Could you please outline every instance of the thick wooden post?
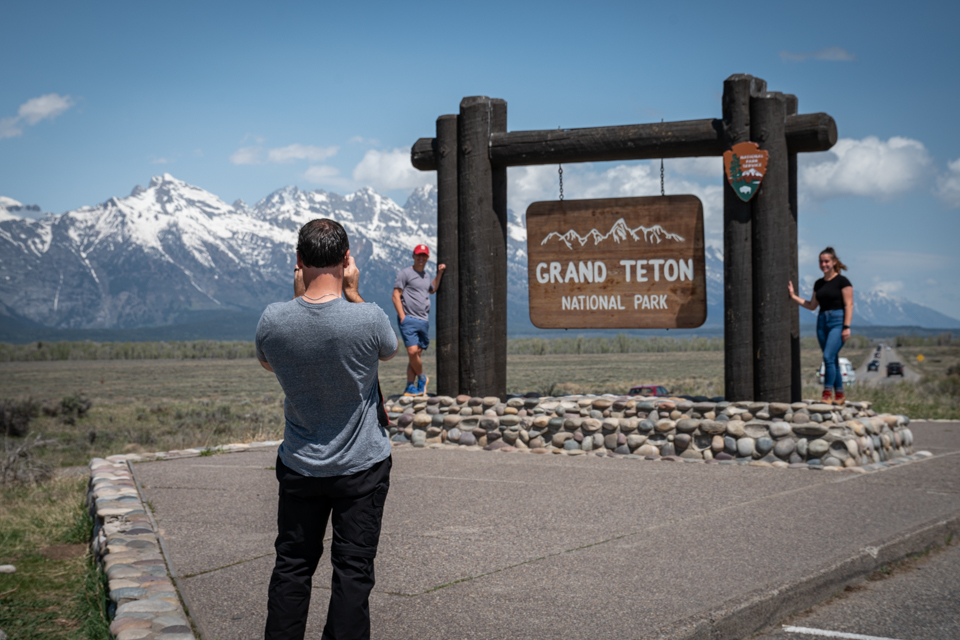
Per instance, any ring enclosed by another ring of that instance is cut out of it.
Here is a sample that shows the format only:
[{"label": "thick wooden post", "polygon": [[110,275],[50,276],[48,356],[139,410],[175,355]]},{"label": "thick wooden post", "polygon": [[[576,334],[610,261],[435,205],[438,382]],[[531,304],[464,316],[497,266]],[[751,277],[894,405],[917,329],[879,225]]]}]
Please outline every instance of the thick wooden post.
[{"label": "thick wooden post", "polygon": [[[493,373],[495,391],[490,395],[496,395],[506,401],[507,347],[507,221],[508,217],[507,202],[507,166],[492,166],[492,185],[493,207],[500,236],[495,233],[493,238],[500,246],[498,250],[502,258],[495,264],[490,265],[494,282],[494,304],[492,310],[497,333],[489,346],[493,351],[494,368]],[[507,129],[507,102],[501,99],[492,99],[491,134],[505,133]]]},{"label": "thick wooden post", "polygon": [[[753,362],[753,324],[752,207],[750,202],[743,202],[726,183],[723,190],[724,202],[724,277],[725,397],[732,402],[753,399],[754,385]],[[723,114],[723,149],[730,149],[734,144],[750,140],[750,97],[766,88],[763,81],[744,74],[737,74],[725,79],[722,104]]]},{"label": "thick wooden post", "polygon": [[505,396],[505,363],[506,341],[505,307],[506,303],[506,254],[505,229],[495,207],[500,207],[500,196],[494,197],[494,173],[490,162],[488,149],[492,125],[502,119],[505,125],[505,103],[495,108],[494,101],[484,96],[466,97],[461,101],[458,122],[458,220],[460,312],[460,392],[475,396]]},{"label": "thick wooden post", "polygon": [[781,92],[765,92],[750,99],[751,139],[769,153],[767,169],[761,185],[753,200],[753,296],[754,400],[786,402],[791,396],[791,372],[789,302],[786,285],[791,273],[790,263],[789,229],[792,224],[789,197],[789,172],[785,131],[786,101]]},{"label": "thick wooden post", "polygon": [[[798,247],[798,200],[797,167],[798,154],[792,150],[788,150],[789,203],[792,222],[788,230],[789,234],[788,241],[790,245],[790,279],[799,289]],[[799,402],[802,398],[802,372],[800,354],[800,307],[788,309],[790,322],[791,382],[791,402]],[[798,114],[798,98],[791,94],[785,94],[787,117]]]},{"label": "thick wooden post", "polygon": [[437,262],[446,264],[446,270],[438,292],[436,309],[437,377],[436,389],[439,394],[456,396],[460,391],[459,344],[459,274],[457,160],[457,115],[442,115],[436,121],[436,144],[438,201],[437,222],[438,230]]}]

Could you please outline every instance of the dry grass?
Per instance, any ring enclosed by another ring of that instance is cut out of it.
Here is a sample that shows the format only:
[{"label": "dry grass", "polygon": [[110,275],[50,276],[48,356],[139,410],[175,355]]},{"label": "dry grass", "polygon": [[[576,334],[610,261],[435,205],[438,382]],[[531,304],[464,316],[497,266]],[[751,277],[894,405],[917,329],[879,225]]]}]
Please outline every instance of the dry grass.
[{"label": "dry grass", "polygon": [[722,394],[723,366],[723,353],[715,351],[694,352],[576,355],[508,356],[507,392],[518,393],[534,391],[544,394],[569,393],[611,393],[624,394],[633,386],[639,384],[662,384],[674,393],[713,396]]},{"label": "dry grass", "polygon": [[[86,548],[91,534],[91,522],[84,506],[87,478],[59,476],[41,485],[4,488],[0,493],[0,564],[13,564],[18,568],[15,574],[0,574],[0,627],[12,638],[27,640],[62,640],[108,638],[102,605],[103,589],[101,577],[93,566]],[[64,553],[65,547],[58,547],[55,554],[49,552],[53,545],[73,545],[74,553]]]},{"label": "dry grass", "polygon": [[39,434],[31,437],[21,438],[14,438],[4,437],[2,450],[0,450],[0,486],[22,486],[34,484],[40,484],[52,477],[53,471],[50,465],[37,459],[37,453],[47,444]]},{"label": "dry grass", "polygon": [[[282,392],[274,376],[261,368],[255,359],[200,360],[0,362],[0,384],[6,397],[32,397],[40,403],[59,403],[63,397],[82,392],[93,401],[88,414],[69,425],[61,416],[42,415],[31,422],[31,432],[54,442],[40,450],[41,459],[55,466],[84,464],[92,457],[127,452],[149,452],[281,438],[283,430]],[[638,353],[508,355],[507,390],[512,393],[624,393],[635,384],[662,384],[676,394],[723,396],[723,352],[716,350]],[[956,399],[940,381],[923,385],[902,385],[873,390],[855,387],[847,391],[850,398],[874,401],[879,409],[920,417],[960,417]],[[380,378],[385,395],[401,394],[406,384],[407,359],[403,353],[381,365]],[[801,354],[806,397],[817,396],[816,374],[822,356],[817,349],[804,349]],[[960,361],[959,347],[926,347],[927,366],[934,373]],[[871,349],[847,347],[840,353],[856,365],[871,353]],[[432,349],[424,357],[425,370],[432,379],[431,390],[435,390],[435,357]],[[905,358],[911,348],[900,348]]]},{"label": "dry grass", "polygon": [[[948,346],[937,346],[915,347],[905,346],[897,347],[897,352],[900,356],[903,363],[922,375],[945,375],[950,367],[957,367],[960,363],[960,345],[952,345]],[[916,360],[918,355],[924,355],[923,362]]]}]

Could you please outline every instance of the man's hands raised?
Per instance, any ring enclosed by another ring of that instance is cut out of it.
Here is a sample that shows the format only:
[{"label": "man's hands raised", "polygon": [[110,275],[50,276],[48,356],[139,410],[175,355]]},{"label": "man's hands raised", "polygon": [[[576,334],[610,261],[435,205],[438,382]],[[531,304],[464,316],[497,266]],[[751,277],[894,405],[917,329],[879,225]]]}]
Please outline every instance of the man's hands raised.
[{"label": "man's hands raised", "polygon": [[346,299],[351,302],[364,302],[358,291],[360,273],[357,267],[353,256],[348,254],[345,264],[343,275],[343,292]]},{"label": "man's hands raised", "polygon": [[299,267],[295,267],[294,288],[294,297],[296,298],[301,296],[305,293],[306,289],[303,279],[303,271]]}]

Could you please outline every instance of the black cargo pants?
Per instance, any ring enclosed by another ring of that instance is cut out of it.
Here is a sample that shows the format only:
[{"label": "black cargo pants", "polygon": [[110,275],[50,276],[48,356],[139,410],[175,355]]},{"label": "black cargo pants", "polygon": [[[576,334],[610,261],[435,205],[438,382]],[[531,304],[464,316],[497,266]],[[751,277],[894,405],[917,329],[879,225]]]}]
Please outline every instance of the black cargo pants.
[{"label": "black cargo pants", "polygon": [[351,475],[330,477],[306,477],[286,467],[277,457],[276,474],[279,482],[278,535],[275,542],[276,560],[268,591],[268,613],[265,634],[266,640],[301,640],[304,636],[311,593],[312,578],[323,551],[323,540],[328,520],[332,514],[333,541],[331,547],[331,561],[333,570],[330,600],[322,640],[370,639],[369,595],[375,583],[374,564],[380,533],[383,508],[388,491],[392,459],[388,457],[366,470]]}]

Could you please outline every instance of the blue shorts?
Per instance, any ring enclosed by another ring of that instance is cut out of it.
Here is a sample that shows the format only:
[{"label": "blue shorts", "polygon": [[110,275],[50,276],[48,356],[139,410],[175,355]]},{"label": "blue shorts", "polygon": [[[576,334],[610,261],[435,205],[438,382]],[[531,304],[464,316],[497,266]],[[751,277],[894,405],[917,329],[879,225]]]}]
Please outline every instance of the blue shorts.
[{"label": "blue shorts", "polygon": [[428,335],[429,321],[407,316],[402,323],[398,322],[401,335],[406,348],[417,345],[419,345],[424,351],[429,347],[429,339]]}]

